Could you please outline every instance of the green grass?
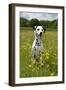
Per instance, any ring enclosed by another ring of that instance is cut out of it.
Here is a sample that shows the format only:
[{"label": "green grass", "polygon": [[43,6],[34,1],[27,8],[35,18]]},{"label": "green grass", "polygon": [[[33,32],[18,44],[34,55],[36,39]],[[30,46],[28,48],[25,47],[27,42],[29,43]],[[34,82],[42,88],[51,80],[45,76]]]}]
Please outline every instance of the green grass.
[{"label": "green grass", "polygon": [[57,76],[58,72],[58,46],[57,35],[57,31],[49,31],[51,32],[47,31],[46,32],[45,34],[44,32],[42,39],[44,47],[44,52],[41,57],[40,60],[42,60],[43,64],[43,66],[41,66],[41,65],[37,63],[33,64],[32,59],[31,52],[32,44],[34,40],[34,35],[33,31],[29,30],[28,31],[24,30],[21,30],[20,33],[20,78],[25,77],[39,77],[44,76],[42,77],[49,76]]}]

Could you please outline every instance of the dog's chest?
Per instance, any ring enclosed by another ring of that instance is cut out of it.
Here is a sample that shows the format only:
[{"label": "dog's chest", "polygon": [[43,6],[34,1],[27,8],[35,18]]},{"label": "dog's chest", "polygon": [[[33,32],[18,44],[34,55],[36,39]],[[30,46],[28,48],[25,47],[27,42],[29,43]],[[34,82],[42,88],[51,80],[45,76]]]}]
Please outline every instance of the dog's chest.
[{"label": "dog's chest", "polygon": [[33,49],[37,52],[38,52],[42,51],[43,47],[41,40],[35,39],[33,43]]},{"label": "dog's chest", "polygon": [[32,53],[33,57],[37,58],[39,55],[40,57],[40,55],[43,51],[43,45],[41,41],[36,39],[35,39],[33,43],[32,49]]},{"label": "dog's chest", "polygon": [[40,47],[41,45],[41,41],[37,39],[36,38],[35,45],[36,46]]}]

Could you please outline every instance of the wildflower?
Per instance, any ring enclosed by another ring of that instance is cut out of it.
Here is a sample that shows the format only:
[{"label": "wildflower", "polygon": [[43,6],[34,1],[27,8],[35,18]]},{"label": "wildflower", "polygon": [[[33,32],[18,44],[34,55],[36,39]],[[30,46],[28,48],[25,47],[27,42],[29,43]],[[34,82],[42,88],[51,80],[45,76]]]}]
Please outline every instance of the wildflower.
[{"label": "wildflower", "polygon": [[51,73],[51,76],[55,75],[53,74],[55,73]]},{"label": "wildflower", "polygon": [[41,55],[40,60],[42,60],[42,56]]},{"label": "wildflower", "polygon": [[30,68],[33,66],[29,65]]},{"label": "wildflower", "polygon": [[49,59],[49,53],[47,51],[46,55],[46,59]]},{"label": "wildflower", "polygon": [[49,56],[49,53],[47,51],[46,55]]},{"label": "wildflower", "polygon": [[49,59],[49,56],[46,56],[46,59]]},{"label": "wildflower", "polygon": [[26,49],[26,47],[23,48]]},{"label": "wildflower", "polygon": [[35,64],[35,60],[34,59],[32,63]]}]

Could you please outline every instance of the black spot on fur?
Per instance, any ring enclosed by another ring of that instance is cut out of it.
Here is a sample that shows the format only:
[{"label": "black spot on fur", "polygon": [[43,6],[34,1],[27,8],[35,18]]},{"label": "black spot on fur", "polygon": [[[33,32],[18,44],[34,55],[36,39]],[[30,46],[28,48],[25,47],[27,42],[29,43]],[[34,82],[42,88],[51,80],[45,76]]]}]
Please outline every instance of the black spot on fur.
[{"label": "black spot on fur", "polygon": [[34,49],[35,50],[36,50],[35,46]]},{"label": "black spot on fur", "polygon": [[34,55],[34,58],[36,58],[36,55]]}]

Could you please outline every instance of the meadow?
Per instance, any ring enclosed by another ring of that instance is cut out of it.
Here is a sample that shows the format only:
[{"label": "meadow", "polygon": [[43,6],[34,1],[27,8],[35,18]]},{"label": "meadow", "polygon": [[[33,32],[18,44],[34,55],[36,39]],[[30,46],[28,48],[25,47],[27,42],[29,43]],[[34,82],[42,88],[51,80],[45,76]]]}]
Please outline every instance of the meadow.
[{"label": "meadow", "polygon": [[32,62],[33,60],[31,53],[32,44],[34,40],[34,32],[31,30],[22,30],[24,29],[20,30],[20,78],[35,77],[40,77],[53,76],[57,76],[58,74],[58,44],[57,35],[57,31],[56,30],[52,31],[54,30],[48,31],[47,30],[44,34],[43,32],[42,40],[44,48],[44,53],[41,55],[40,60],[42,60],[43,64],[43,66],[40,65],[40,64]]}]

